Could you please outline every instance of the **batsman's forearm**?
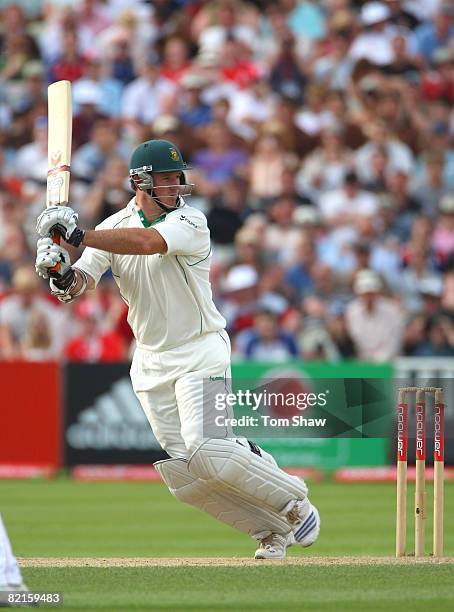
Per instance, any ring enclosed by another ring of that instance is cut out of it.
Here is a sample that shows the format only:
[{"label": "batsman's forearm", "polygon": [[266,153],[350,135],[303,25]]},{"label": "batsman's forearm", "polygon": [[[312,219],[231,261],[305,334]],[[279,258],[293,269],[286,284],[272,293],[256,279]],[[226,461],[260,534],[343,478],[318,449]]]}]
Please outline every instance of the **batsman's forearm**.
[{"label": "batsman's forearm", "polygon": [[82,243],[83,245],[95,248],[116,254],[136,254],[141,255],[148,254],[165,253],[167,250],[167,244],[160,234],[152,228],[117,228],[119,229],[97,230],[86,230]]}]

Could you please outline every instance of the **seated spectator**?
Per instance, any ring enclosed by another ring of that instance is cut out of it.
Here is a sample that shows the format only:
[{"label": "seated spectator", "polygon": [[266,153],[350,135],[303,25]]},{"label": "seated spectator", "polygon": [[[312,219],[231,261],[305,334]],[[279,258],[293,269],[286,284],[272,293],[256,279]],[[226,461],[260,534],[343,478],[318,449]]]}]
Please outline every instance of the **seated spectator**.
[{"label": "seated spectator", "polygon": [[441,198],[439,205],[439,218],[435,226],[432,239],[432,245],[437,257],[440,262],[446,262],[451,255],[454,254],[454,193],[448,193]]},{"label": "seated spectator", "polygon": [[444,160],[441,152],[433,150],[428,152],[423,156],[425,168],[424,175],[418,178],[414,183],[411,190],[411,195],[418,204],[419,208],[424,215],[434,218],[437,215],[439,202],[443,195],[447,194],[447,189],[444,182],[443,175]]},{"label": "seated spectator", "polygon": [[379,277],[373,270],[367,269],[357,273],[354,283],[354,291],[357,297],[348,304],[346,311],[346,319],[348,331],[355,345],[358,358],[366,361],[379,362],[387,361],[400,354],[405,321],[404,312],[395,300],[381,295],[383,287]]},{"label": "seated spectator", "polygon": [[[85,181],[90,182],[94,181],[97,176],[105,167],[109,158],[113,156],[128,159],[128,150],[125,146],[119,139],[118,131],[112,120],[106,119],[98,119],[94,125],[91,133],[90,140],[76,151],[72,160],[72,170],[77,177]],[[122,177],[125,180],[127,174]]]},{"label": "seated spectator", "polygon": [[241,90],[248,87],[259,77],[260,73],[259,67],[253,58],[249,44],[234,38],[227,38],[220,51],[219,62],[220,60],[220,75],[222,80],[232,83],[237,88]]},{"label": "seated spectator", "polygon": [[126,353],[122,338],[119,334],[113,331],[104,331],[100,329],[98,316],[88,313],[83,316],[78,316],[78,322],[80,326],[80,332],[67,342],[64,350],[65,356],[69,361],[89,363],[98,362],[105,363],[122,361],[126,357]]},{"label": "seated spectator", "polygon": [[234,133],[244,140],[249,141],[253,141],[260,132],[260,126],[271,118],[276,105],[276,97],[271,91],[267,81],[263,78],[258,76],[253,79],[248,87],[241,90],[230,98],[230,110],[228,116],[228,123]]},{"label": "seated spectator", "polygon": [[375,1],[365,3],[362,7],[360,19],[363,30],[355,39],[348,52],[350,58],[356,61],[365,59],[374,64],[382,66],[390,64],[394,58],[394,54],[392,44],[392,33],[389,27],[389,21],[391,14],[389,7],[383,2]]},{"label": "seated spectator", "polygon": [[442,2],[431,21],[422,23],[415,31],[416,47],[417,51],[422,57],[427,64],[431,63],[436,50],[448,46],[454,35],[454,10],[451,2]]},{"label": "seated spectator", "polygon": [[170,36],[165,42],[163,52],[163,60],[160,69],[160,76],[168,80],[178,84],[188,71],[190,67],[189,55],[189,51],[187,43],[184,39],[177,36]]},{"label": "seated spectator", "polygon": [[405,36],[398,30],[394,35],[391,40],[393,54],[393,58],[391,62],[381,67],[382,72],[387,75],[407,78],[409,75],[413,75],[420,69],[420,64],[414,56],[410,54],[410,48],[411,46]]},{"label": "seated spectator", "polygon": [[297,203],[295,199],[286,195],[282,195],[274,199],[269,205],[266,210],[268,222],[265,229],[264,242],[264,246],[269,252],[273,254],[276,261],[285,261],[287,258],[287,250],[292,248],[296,242],[299,231],[293,224],[293,216],[297,206]]},{"label": "seated spectator", "polygon": [[201,93],[206,81],[203,77],[195,73],[186,72],[180,80],[180,84],[182,91],[182,95],[179,99],[178,103],[179,107],[178,113],[178,117],[182,123],[192,128],[200,128],[210,123],[213,117],[211,107],[202,100]]},{"label": "seated spectator", "polygon": [[290,297],[295,301],[299,301],[305,295],[313,293],[314,289],[314,280],[312,274],[313,267],[316,261],[317,254],[314,241],[309,232],[303,230],[300,235],[298,245],[295,252],[295,257],[293,262],[288,269],[285,275],[285,284],[288,289]]},{"label": "seated spectator", "polygon": [[193,165],[195,169],[195,182],[197,183],[200,193],[207,196],[213,196],[221,192],[226,181],[236,176],[240,176],[247,162],[247,156],[243,150],[232,145],[232,140],[231,135],[226,126],[219,122],[213,122],[206,127],[206,147],[195,153],[193,160]]},{"label": "seated spectator", "polygon": [[295,121],[296,125],[305,133],[312,137],[316,137],[325,129],[332,127],[332,119],[331,114],[326,108],[324,102],[324,97],[326,93],[325,89],[321,86],[317,84],[312,84],[307,87],[304,106],[301,111],[296,114]]},{"label": "seated spectator", "polygon": [[449,317],[441,315],[435,315],[429,318],[426,324],[424,338],[415,348],[411,355],[422,357],[454,357],[454,325]]},{"label": "seated spectator", "polygon": [[345,315],[345,310],[342,304],[333,304],[327,314],[327,330],[338,352],[338,359],[350,359],[355,357],[355,347],[348,330]]},{"label": "seated spectator", "polygon": [[245,205],[245,190],[247,186],[241,179],[234,178],[225,183],[225,189],[217,196],[211,199],[211,208],[207,216],[208,224],[210,229],[211,239],[215,248],[215,256],[218,260],[221,252],[225,253],[222,257],[223,261],[229,260],[231,263],[235,256],[234,241],[237,246],[237,236],[243,224],[243,220]]},{"label": "seated spectator", "polygon": [[43,183],[47,174],[48,161],[47,163],[47,134],[48,128],[46,116],[39,116],[34,120],[33,135],[33,141],[21,147],[17,152],[15,160],[15,173],[19,176],[25,179],[33,179]]},{"label": "seated spectator", "polygon": [[130,36],[126,33],[119,33],[111,43],[111,47],[109,61],[110,65],[109,74],[113,79],[117,80],[126,86],[133,82],[137,76],[132,56],[131,41]]},{"label": "seated spectator", "polygon": [[318,204],[323,219],[333,228],[338,229],[343,225],[348,225],[354,222],[358,216],[372,217],[378,212],[378,203],[375,195],[362,189],[357,176],[354,172],[348,172],[345,177],[341,188],[329,191],[321,195]]},{"label": "seated spectator", "polygon": [[84,75],[74,83],[72,92],[74,105],[73,112],[77,112],[77,102],[82,97],[79,92],[80,90],[85,91],[89,88],[98,88],[99,94],[96,107],[97,112],[108,117],[119,117],[121,109],[121,101],[124,84],[119,80],[107,74],[107,66],[106,61],[95,55],[87,56]]},{"label": "seated spectator", "polygon": [[409,313],[413,313],[421,310],[422,303],[419,289],[420,285],[428,282],[435,283],[440,281],[440,275],[434,268],[433,263],[428,245],[414,242],[411,242],[406,253],[405,263],[405,267],[401,272],[398,284],[396,290],[402,298],[404,304]]},{"label": "seated spectator", "polygon": [[253,207],[262,209],[266,201],[280,196],[283,192],[283,186],[282,179],[286,166],[291,163],[291,157],[284,149],[278,137],[270,134],[264,134],[257,139],[251,155],[249,170],[250,194],[255,201]]},{"label": "seated spectator", "polygon": [[234,334],[245,329],[252,327],[255,313],[258,307],[259,289],[258,287],[259,277],[255,268],[250,265],[241,264],[232,267],[228,272],[222,285],[222,296],[220,307],[227,324],[227,331]]},{"label": "seated spectator", "polygon": [[49,82],[53,82],[61,80],[77,81],[83,75],[85,63],[85,57],[79,51],[79,43],[77,30],[73,29],[68,29],[64,31],[62,39],[62,49],[61,53],[51,64],[49,70]]},{"label": "seated spectator", "polygon": [[338,360],[340,356],[339,351],[328,330],[327,322],[328,310],[327,306],[322,299],[313,295],[309,295],[303,299],[302,308],[303,318],[297,336],[298,346],[304,360],[308,361],[313,360],[319,360],[334,361]]},{"label": "seated spectator", "polygon": [[298,188],[314,200],[321,194],[326,191],[340,188],[343,182],[345,175],[352,165],[353,159],[350,151],[345,145],[342,135],[338,131],[331,129],[326,129],[322,131],[320,139],[320,146],[307,156],[304,161],[298,176]]},{"label": "seated spectator", "polygon": [[22,358],[24,346],[28,346],[30,329],[35,326],[37,319],[44,318],[43,328],[47,330],[46,335],[51,331],[51,339],[46,338],[44,348],[51,354],[55,356],[59,355],[62,347],[66,315],[61,308],[55,307],[49,300],[47,296],[41,295],[41,283],[31,266],[21,266],[15,270],[12,281],[12,293],[4,298],[0,303],[0,359],[11,360]]},{"label": "seated spectator", "polygon": [[290,334],[283,331],[280,327],[276,316],[272,311],[263,310],[257,312],[254,318],[254,325],[244,346],[244,356],[253,361],[276,362],[284,362],[298,357],[298,349],[294,337]]},{"label": "seated spectator", "polygon": [[73,133],[72,137],[73,147],[75,150],[89,142],[95,125],[99,120],[108,119],[98,111],[101,97],[101,90],[99,84],[92,82],[87,82],[75,89],[74,100],[77,110],[73,116]]},{"label": "seated spectator", "polygon": [[452,66],[454,59],[454,53],[449,47],[436,49],[433,55],[433,64],[432,68],[424,73],[421,83],[421,92],[423,97],[427,100],[445,100],[451,103],[454,102],[454,79],[452,73]]},{"label": "seated spectator", "polygon": [[86,222],[91,226],[96,226],[103,220],[122,209],[132,197],[132,192],[125,183],[125,178],[128,174],[128,165],[124,159],[114,154],[106,158],[105,163],[100,171],[96,175],[96,180],[87,195],[81,210],[81,215]]},{"label": "seated spectator", "polygon": [[125,87],[122,102],[122,117],[126,124],[134,133],[139,128],[141,124],[150,124],[162,113],[168,98],[174,95],[176,87],[174,83],[160,76],[159,69],[155,58],[150,58],[141,65],[141,71],[140,76],[132,81]]},{"label": "seated spectator", "polygon": [[314,58],[312,69],[312,73],[316,80],[328,84],[331,90],[345,90],[348,86],[354,64],[354,60],[348,55],[348,50],[352,43],[355,26],[355,18],[352,12],[346,9],[341,9],[334,13],[330,22],[330,44],[324,53],[319,57]]},{"label": "seated spectator", "polygon": [[372,179],[372,157],[378,146],[385,149],[388,161],[387,171],[395,171],[399,170],[407,174],[412,171],[414,162],[412,153],[409,147],[395,137],[384,122],[377,121],[364,129],[368,138],[368,142],[358,149],[355,156],[356,170],[361,181],[365,183]]},{"label": "seated spectator", "polygon": [[280,42],[280,46],[279,51],[270,67],[269,82],[271,86],[272,90],[284,97],[293,99],[300,104],[303,100],[304,89],[307,81],[304,71],[303,63],[296,51],[295,39],[290,32]]},{"label": "seated spectator", "polygon": [[20,357],[28,361],[58,361],[61,357],[61,349],[53,340],[50,319],[42,312],[37,310],[31,312],[21,344],[20,353]]}]

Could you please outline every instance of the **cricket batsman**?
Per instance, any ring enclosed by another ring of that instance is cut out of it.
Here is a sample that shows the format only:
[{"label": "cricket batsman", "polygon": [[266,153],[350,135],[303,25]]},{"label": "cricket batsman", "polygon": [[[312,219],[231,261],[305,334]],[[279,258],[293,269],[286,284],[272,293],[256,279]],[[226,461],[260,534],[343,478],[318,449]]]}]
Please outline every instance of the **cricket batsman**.
[{"label": "cricket batsman", "polygon": [[[213,303],[209,275],[211,254],[210,235],[205,214],[184,202],[194,186],[186,183],[185,171],[187,167],[178,148],[167,140],[150,140],[139,145],[132,154],[129,167],[131,186],[136,194],[124,209],[107,218],[93,230],[83,230],[77,226],[78,215],[68,206],[50,206],[38,218],[37,231],[40,236],[37,245],[36,271],[39,275],[50,280],[50,292],[63,302],[69,302],[96,286],[102,276],[109,268],[129,309],[128,320],[137,341],[130,372],[133,387],[157,439],[171,458],[154,464],[174,497],[202,510],[260,541],[255,559],[285,559],[287,546],[297,544],[306,547],[314,543],[320,532],[319,512],[309,501],[305,481],[281,471],[273,457],[245,438],[239,438],[227,427],[214,437],[207,434],[218,413],[204,390],[206,380],[226,388],[230,374],[230,341],[224,329],[225,321]],[[70,245],[87,247],[72,267],[64,246],[53,243],[51,233],[56,230]],[[58,264],[59,273],[50,270]]]}]

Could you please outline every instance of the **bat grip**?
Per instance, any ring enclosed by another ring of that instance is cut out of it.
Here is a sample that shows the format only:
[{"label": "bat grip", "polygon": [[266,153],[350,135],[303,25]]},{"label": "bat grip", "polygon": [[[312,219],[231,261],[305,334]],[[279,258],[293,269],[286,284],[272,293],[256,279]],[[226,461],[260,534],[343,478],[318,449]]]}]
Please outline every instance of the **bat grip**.
[{"label": "bat grip", "polygon": [[[60,235],[57,231],[53,231],[52,233],[52,237],[53,243],[58,244],[60,244],[61,240],[61,236]],[[53,273],[59,274],[60,268],[61,268],[61,264],[60,262],[53,267],[49,269],[49,273],[55,274]]]}]

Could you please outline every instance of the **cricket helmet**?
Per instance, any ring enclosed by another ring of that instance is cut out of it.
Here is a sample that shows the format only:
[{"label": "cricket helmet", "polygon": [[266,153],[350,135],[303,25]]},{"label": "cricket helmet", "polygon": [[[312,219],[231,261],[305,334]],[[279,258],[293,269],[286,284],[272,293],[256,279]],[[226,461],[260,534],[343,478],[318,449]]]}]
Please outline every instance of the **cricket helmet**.
[{"label": "cricket helmet", "polygon": [[142,143],[134,150],[131,156],[129,166],[129,174],[132,188],[135,190],[140,189],[156,199],[158,203],[162,208],[170,210],[182,205],[179,197],[176,206],[170,207],[161,202],[154,190],[153,173],[168,172],[180,172],[180,185],[185,186],[182,190],[180,195],[189,195],[193,185],[187,185],[184,171],[188,168],[178,147],[169,141],[161,139],[153,139]]},{"label": "cricket helmet", "polygon": [[[143,190],[152,189],[153,186],[151,172],[168,172],[179,171],[183,172],[187,167],[180,151],[171,141],[160,140],[151,140],[141,143],[132,153],[129,166],[129,172],[131,179],[135,182],[137,187]],[[143,179],[137,184],[135,177],[137,176]],[[150,182],[149,186],[145,185]]]}]

